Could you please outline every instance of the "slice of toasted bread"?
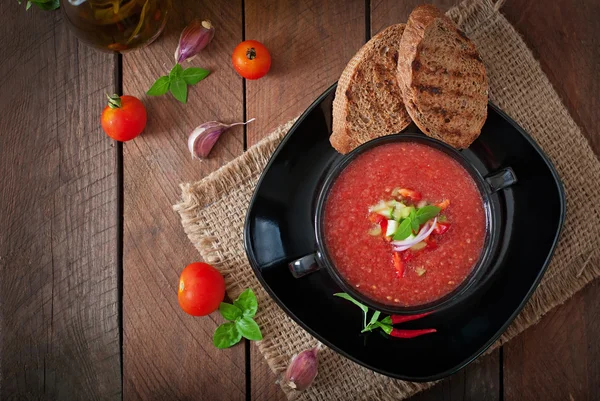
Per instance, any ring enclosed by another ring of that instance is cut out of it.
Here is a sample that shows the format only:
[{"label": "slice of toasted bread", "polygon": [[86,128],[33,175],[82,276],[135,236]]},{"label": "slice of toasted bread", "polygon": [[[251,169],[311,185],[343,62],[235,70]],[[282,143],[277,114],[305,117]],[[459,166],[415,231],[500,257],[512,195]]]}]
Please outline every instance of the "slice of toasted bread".
[{"label": "slice of toasted bread", "polygon": [[399,45],[405,24],[397,24],[389,27],[376,35],[362,47],[345,68],[339,80],[333,104],[333,126],[330,141],[333,147],[339,152],[345,154],[362,144],[374,138],[400,132],[408,126],[411,121],[403,102],[401,92],[397,80],[396,69]]},{"label": "slice of toasted bread", "polygon": [[398,76],[407,110],[416,125],[427,135],[441,140],[457,148],[467,148],[479,135],[487,116],[488,84],[485,68],[474,45],[454,23],[438,9],[431,5],[423,5],[415,8],[411,13],[400,44],[400,54],[398,64]]}]

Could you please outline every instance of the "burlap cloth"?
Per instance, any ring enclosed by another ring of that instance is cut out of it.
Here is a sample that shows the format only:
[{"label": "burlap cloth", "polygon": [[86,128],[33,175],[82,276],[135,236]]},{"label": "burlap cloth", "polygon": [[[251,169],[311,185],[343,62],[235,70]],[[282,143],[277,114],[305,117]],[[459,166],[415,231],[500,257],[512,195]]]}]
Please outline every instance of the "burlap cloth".
[{"label": "burlap cloth", "polygon": [[[447,12],[476,44],[486,65],[490,83],[490,98],[532,136],[554,163],[563,181],[567,197],[567,216],[560,242],[545,277],[525,308],[492,349],[509,340],[540,320],[544,314],[567,299],[600,274],[600,205],[597,199],[600,194],[600,163],[520,36],[499,11],[500,4],[487,0],[469,0]],[[316,340],[289,318],[264,291],[248,263],[243,246],[243,220],[241,210],[246,210],[258,179],[272,152],[291,126],[290,121],[238,158],[199,182],[182,185],[182,201],[173,208],[180,213],[184,230],[205,260],[219,269],[225,277],[229,296],[233,298],[249,286],[256,292],[260,305],[256,320],[262,329],[264,340],[256,344],[274,372],[282,373],[293,355],[315,344]],[[287,397],[311,400],[338,400],[359,399],[401,400],[429,387],[434,383],[415,383],[395,380],[369,370],[326,348],[320,354],[319,374],[312,387],[300,395],[285,387]]]}]

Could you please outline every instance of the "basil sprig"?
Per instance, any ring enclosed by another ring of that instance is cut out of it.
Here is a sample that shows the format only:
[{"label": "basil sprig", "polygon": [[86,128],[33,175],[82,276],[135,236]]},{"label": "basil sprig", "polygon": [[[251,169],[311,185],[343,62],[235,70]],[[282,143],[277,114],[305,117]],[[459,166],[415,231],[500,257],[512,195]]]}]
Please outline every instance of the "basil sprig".
[{"label": "basil sprig", "polygon": [[238,343],[242,337],[255,341],[262,340],[262,334],[258,325],[253,318],[257,311],[258,305],[256,297],[252,290],[248,288],[231,304],[222,302],[219,307],[219,311],[223,318],[230,321],[219,326],[216,330],[213,337],[213,343],[216,347],[221,349],[230,347]]},{"label": "basil sprig", "polygon": [[381,328],[386,334],[390,334],[393,328],[391,316],[387,316],[381,320],[378,320],[381,314],[381,311],[374,311],[368,324],[366,322],[368,311],[368,307],[355,299],[346,293],[336,293],[333,295],[339,297],[351,302],[360,308],[363,312],[364,317],[363,322],[363,328],[361,333],[369,332],[377,328]]},{"label": "basil sprig", "polygon": [[170,91],[175,98],[182,103],[187,103],[188,86],[194,85],[205,78],[210,74],[210,71],[206,69],[195,67],[191,67],[184,69],[178,62],[171,70],[169,75],[158,78],[147,92],[147,95],[152,96],[160,96]]}]

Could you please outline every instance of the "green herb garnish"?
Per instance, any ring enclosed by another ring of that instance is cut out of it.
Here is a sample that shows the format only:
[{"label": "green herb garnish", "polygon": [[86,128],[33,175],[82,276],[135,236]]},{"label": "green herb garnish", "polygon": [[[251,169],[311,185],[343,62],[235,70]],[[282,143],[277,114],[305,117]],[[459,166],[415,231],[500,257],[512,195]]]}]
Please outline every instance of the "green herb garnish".
[{"label": "green herb garnish", "polygon": [[366,320],[368,311],[368,307],[351,297],[349,294],[345,293],[336,293],[333,295],[347,300],[353,303],[357,306],[363,311],[364,315],[363,323],[363,327],[367,327]]},{"label": "green herb garnish", "polygon": [[171,70],[168,76],[163,76],[157,79],[147,92],[147,95],[152,96],[161,96],[170,91],[177,100],[185,104],[187,101],[188,85],[194,85],[205,78],[210,74],[210,71],[206,69],[194,67],[190,67],[184,70],[178,62]]},{"label": "green herb garnish", "polygon": [[393,237],[393,240],[397,241],[406,239],[407,238],[412,234],[412,222],[410,217],[406,217],[408,218],[403,219],[395,233]]},{"label": "green herb garnish", "polygon": [[416,217],[419,225],[423,225],[424,224],[431,219],[437,216],[441,210],[441,208],[435,206],[429,205],[427,205],[422,208],[418,209],[416,213]]},{"label": "green herb garnish", "polygon": [[[32,5],[36,5],[39,8],[43,10],[54,10],[59,8],[60,6],[60,0],[29,0],[26,4],[26,10],[30,9]],[[17,0],[19,4],[23,4],[21,0]]]},{"label": "green herb garnish", "polygon": [[221,349],[230,347],[238,343],[242,337],[255,341],[262,340],[262,334],[258,325],[253,319],[257,311],[258,305],[255,294],[249,287],[231,304],[222,302],[219,307],[219,311],[223,318],[230,321],[219,326],[216,330],[213,337],[213,343],[216,347]]},{"label": "green herb garnish", "polygon": [[378,320],[381,314],[381,311],[374,311],[368,324],[366,322],[368,311],[368,307],[356,300],[347,293],[336,293],[333,295],[347,300],[351,302],[357,306],[362,310],[364,315],[363,324],[363,329],[360,333],[369,332],[378,327],[388,334],[393,330],[391,316],[387,316],[380,321]]}]

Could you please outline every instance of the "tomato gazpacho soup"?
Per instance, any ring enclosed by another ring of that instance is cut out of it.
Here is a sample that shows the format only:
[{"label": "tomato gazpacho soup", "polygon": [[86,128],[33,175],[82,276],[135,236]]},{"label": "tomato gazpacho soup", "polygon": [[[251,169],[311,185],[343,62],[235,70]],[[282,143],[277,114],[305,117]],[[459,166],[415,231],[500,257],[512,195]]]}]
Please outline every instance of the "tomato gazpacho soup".
[{"label": "tomato gazpacho soup", "polygon": [[459,163],[440,150],[415,142],[398,142],[379,145],[357,156],[336,178],[325,202],[323,232],[325,246],[334,265],[345,281],[369,298],[385,304],[401,306],[416,306],[434,301],[453,291],[464,281],[478,261],[483,248],[486,232],[486,221],[482,198],[472,177]]}]

